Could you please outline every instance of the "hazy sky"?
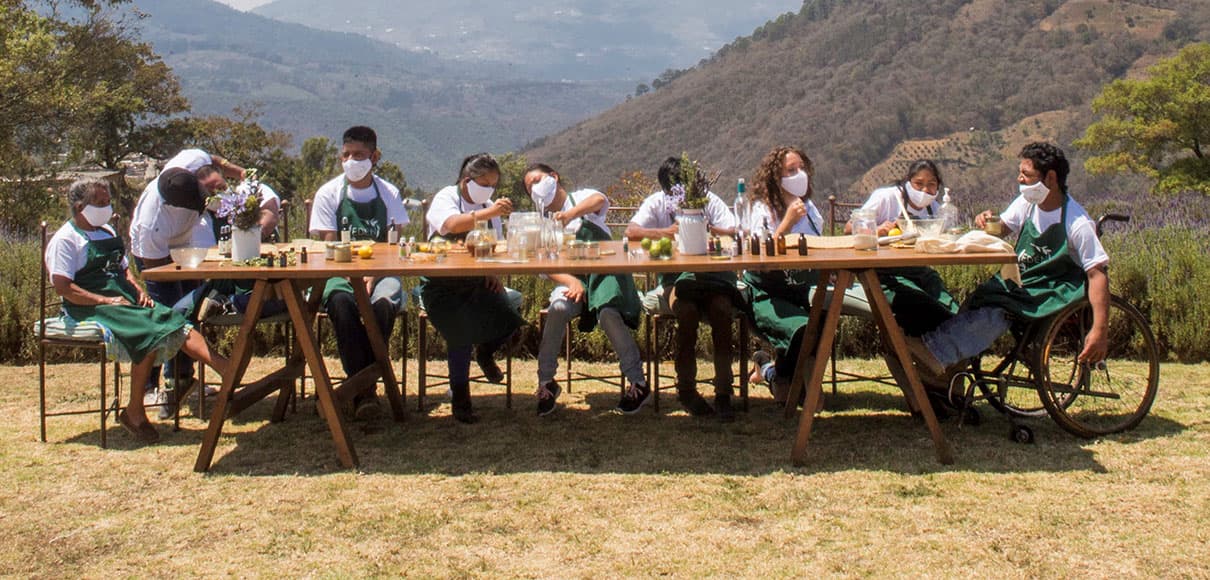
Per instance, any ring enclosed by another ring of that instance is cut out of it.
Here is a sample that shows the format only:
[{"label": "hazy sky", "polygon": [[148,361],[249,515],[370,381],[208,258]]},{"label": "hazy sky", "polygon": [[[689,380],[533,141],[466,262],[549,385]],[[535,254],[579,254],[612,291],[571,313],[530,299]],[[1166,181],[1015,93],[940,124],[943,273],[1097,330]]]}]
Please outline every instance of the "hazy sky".
[{"label": "hazy sky", "polygon": [[248,10],[267,3],[272,0],[216,0],[239,10]]}]

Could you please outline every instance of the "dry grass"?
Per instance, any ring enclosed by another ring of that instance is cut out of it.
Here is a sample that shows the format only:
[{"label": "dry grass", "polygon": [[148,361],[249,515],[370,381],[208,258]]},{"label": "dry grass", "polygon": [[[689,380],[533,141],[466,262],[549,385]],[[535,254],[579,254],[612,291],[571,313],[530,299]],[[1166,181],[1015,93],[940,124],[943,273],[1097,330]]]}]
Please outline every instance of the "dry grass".
[{"label": "dry grass", "polygon": [[[1210,508],[1209,366],[1165,366],[1161,396],[1151,417],[1135,432],[1100,441],[1076,440],[1047,421],[1035,422],[1039,443],[1025,447],[1006,440],[1007,422],[987,410],[980,428],[945,427],[958,455],[955,466],[938,465],[923,427],[908,417],[894,392],[863,385],[846,387],[816,425],[809,466],[796,470],[788,461],[793,422],[782,421],[765,392],[754,393],[751,412],[732,425],[689,418],[666,396],[665,415],[616,416],[610,412],[617,394],[605,386],[578,385],[558,414],[541,420],[532,415],[533,363],[524,363],[514,410],[506,410],[501,390],[481,389],[475,399],[484,421],[469,427],[453,423],[445,397],[426,415],[411,413],[407,424],[355,424],[353,431],[362,466],[358,473],[340,470],[329,438],[307,402],[283,424],[268,424],[269,403],[262,403],[228,426],[209,476],[190,471],[204,425],[191,417],[155,447],[136,448],[119,428],[111,432],[111,450],[101,450],[92,417],[52,419],[49,444],[37,443],[36,367],[0,368],[10,386],[0,393],[0,407],[8,419],[0,427],[0,573],[16,576],[260,575],[347,576],[520,576],[525,577],[902,575],[1028,577],[1205,576]],[[56,405],[91,400],[91,366],[56,366],[51,399]]]}]

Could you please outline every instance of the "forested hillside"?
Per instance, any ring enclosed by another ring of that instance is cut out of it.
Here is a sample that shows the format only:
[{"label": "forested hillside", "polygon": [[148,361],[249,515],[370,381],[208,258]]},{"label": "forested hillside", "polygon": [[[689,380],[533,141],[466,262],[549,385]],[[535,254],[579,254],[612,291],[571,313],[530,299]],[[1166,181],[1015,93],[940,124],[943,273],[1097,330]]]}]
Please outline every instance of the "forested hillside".
[{"label": "forested hillside", "polygon": [[[662,157],[685,150],[732,179],[751,173],[760,157],[775,144],[800,144],[815,160],[821,187],[832,192],[862,189],[893,174],[895,147],[916,139],[929,147],[900,149],[901,157],[945,149],[950,182],[956,187],[988,189],[1013,179],[1012,143],[1034,136],[1056,139],[1067,148],[1089,122],[1089,103],[1104,83],[1131,73],[1190,42],[1210,38],[1210,3],[1199,0],[1098,1],[1064,0],[808,0],[799,13],[778,19],[721,50],[711,61],[684,74],[660,90],[632,100],[586,122],[533,144],[526,153],[529,159],[551,162],[583,183],[609,184],[629,170],[653,173]],[[862,178],[880,163],[882,171]]]}]

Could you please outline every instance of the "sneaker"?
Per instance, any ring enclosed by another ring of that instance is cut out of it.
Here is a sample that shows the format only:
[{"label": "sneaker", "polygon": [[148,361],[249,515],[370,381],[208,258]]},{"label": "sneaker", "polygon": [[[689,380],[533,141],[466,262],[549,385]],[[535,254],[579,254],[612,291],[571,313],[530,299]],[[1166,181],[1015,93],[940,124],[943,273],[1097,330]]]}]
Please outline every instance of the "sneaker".
[{"label": "sneaker", "polygon": [[693,416],[708,416],[714,413],[713,407],[698,393],[696,389],[678,389],[677,399],[689,414]]},{"label": "sneaker", "polygon": [[537,395],[538,400],[537,409],[537,414],[539,417],[548,415],[555,411],[557,407],[556,403],[558,397],[561,393],[561,387],[554,381],[549,381],[538,388]]},{"label": "sneaker", "polygon": [[651,398],[652,392],[649,386],[644,382],[635,384],[633,382],[624,393],[617,406],[617,410],[627,415],[636,414]]},{"label": "sneaker", "polygon": [[176,397],[176,392],[174,388],[170,388],[166,386],[157,390],[156,404],[159,405],[157,417],[161,420],[166,420],[171,419],[175,416],[177,408]]},{"label": "sneaker", "polygon": [[772,362],[772,356],[767,352],[762,350],[758,350],[751,356],[751,361],[753,365],[753,370],[749,378],[749,384],[761,384],[764,380],[764,367]]},{"label": "sneaker", "polygon": [[476,360],[483,373],[486,380],[492,383],[499,384],[503,384],[505,378],[504,374],[490,354],[479,351],[476,356]]},{"label": "sneaker", "polygon": [[204,321],[213,316],[221,314],[223,311],[223,307],[221,303],[214,299],[208,296],[207,296],[202,299],[201,303],[198,307],[197,317],[199,321]]},{"label": "sneaker", "polygon": [[375,420],[381,417],[383,412],[381,404],[377,396],[372,394],[357,399],[354,403],[354,419],[361,421],[368,421]]},{"label": "sneaker", "polygon": [[930,373],[935,376],[941,376],[945,374],[946,370],[945,366],[941,363],[926,345],[923,340],[917,337],[905,337],[907,346],[912,357],[919,365]]}]

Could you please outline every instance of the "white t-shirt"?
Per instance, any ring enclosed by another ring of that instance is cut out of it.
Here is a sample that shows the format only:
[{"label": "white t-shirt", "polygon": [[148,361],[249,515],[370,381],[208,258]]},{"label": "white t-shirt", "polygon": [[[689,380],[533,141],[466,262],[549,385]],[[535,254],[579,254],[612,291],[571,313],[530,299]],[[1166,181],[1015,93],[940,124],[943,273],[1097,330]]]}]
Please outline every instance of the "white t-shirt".
[{"label": "white t-shirt", "polygon": [[[458,186],[447,186],[436,193],[430,203],[426,216],[426,237],[430,238],[434,235],[448,236],[450,232],[444,227],[449,218],[479,210],[489,208],[493,203],[491,199],[481,205],[465,201],[462,197]],[[499,217],[489,219],[489,226],[495,231],[497,239],[503,239],[502,221]]]},{"label": "white t-shirt", "polygon": [[[65,222],[55,233],[48,242],[44,258],[48,269],[52,277],[58,275],[74,280],[76,273],[83,269],[87,263],[87,247],[89,242],[93,240],[101,240],[114,238],[116,234],[108,224],[96,230],[82,230],[83,234],[75,228],[71,222]],[[129,266],[124,255],[121,262],[121,266],[124,271]]]},{"label": "white t-shirt", "polygon": [[[645,199],[630,221],[639,227],[647,229],[660,229],[670,227],[675,223],[675,216],[664,192],[660,190],[655,192]],[[716,228],[733,230],[738,227],[737,219],[730,209],[719,197],[712,192],[707,192],[707,203],[704,212],[708,226]]]},{"label": "white t-shirt", "polygon": [[578,231],[581,225],[581,220],[585,220],[597,226],[606,233],[611,233],[609,228],[606,224],[607,213],[610,207],[608,197],[601,192],[590,189],[584,189],[569,193],[562,209],[565,212],[571,210],[574,206],[583,202],[594,195],[600,195],[605,197],[606,202],[599,211],[589,214],[584,215],[568,223],[568,226]]},{"label": "white t-shirt", "polygon": [[195,173],[203,166],[213,164],[213,159],[211,155],[200,149],[184,149],[165,163],[163,170],[174,168],[181,168],[185,169],[191,173]]},{"label": "white t-shirt", "polygon": [[[935,199],[927,209],[916,209],[909,203],[905,206],[902,202],[902,192],[898,186],[888,186],[874,190],[861,209],[875,211],[877,224],[894,221],[901,216],[901,207],[906,207],[910,217],[925,219],[935,217],[940,218],[940,205]],[[928,209],[932,210],[931,216]]]},{"label": "white t-shirt", "polygon": [[[329,181],[319,188],[313,199],[310,220],[310,231],[340,231],[338,214],[342,190],[346,184],[345,177],[341,175]],[[348,196],[353,202],[364,203],[372,201],[380,193],[386,207],[388,224],[391,220],[398,226],[408,225],[409,221],[408,214],[400,195],[399,189],[392,184],[374,175],[373,179],[377,189],[372,185],[364,190],[348,186],[347,191]]]},{"label": "white t-shirt", "polygon": [[[811,199],[804,199],[804,203],[807,209],[807,216],[795,223],[789,233],[821,236],[823,231],[824,221],[822,215]],[[752,205],[747,231],[753,232],[764,227],[767,221],[770,230],[775,230],[781,221],[781,217],[775,215],[771,208],[762,200],[755,200]]]},{"label": "white t-shirt", "polygon": [[[1069,196],[1066,226],[1069,252],[1074,261],[1087,271],[1097,266],[1109,263],[1109,258],[1096,234],[1095,223],[1080,204]],[[1019,235],[1027,218],[1033,209],[1031,220],[1039,232],[1044,232],[1048,228],[1058,223],[1062,216],[1062,207],[1049,211],[1043,211],[1025,200],[1023,196],[1018,196],[1000,216],[1004,225]]]},{"label": "white t-shirt", "polygon": [[136,206],[130,228],[131,244],[131,254],[146,259],[162,259],[170,256],[169,248],[182,247],[210,247],[216,244],[208,212],[200,212],[166,203],[158,189],[158,179],[148,184],[140,196]]}]

